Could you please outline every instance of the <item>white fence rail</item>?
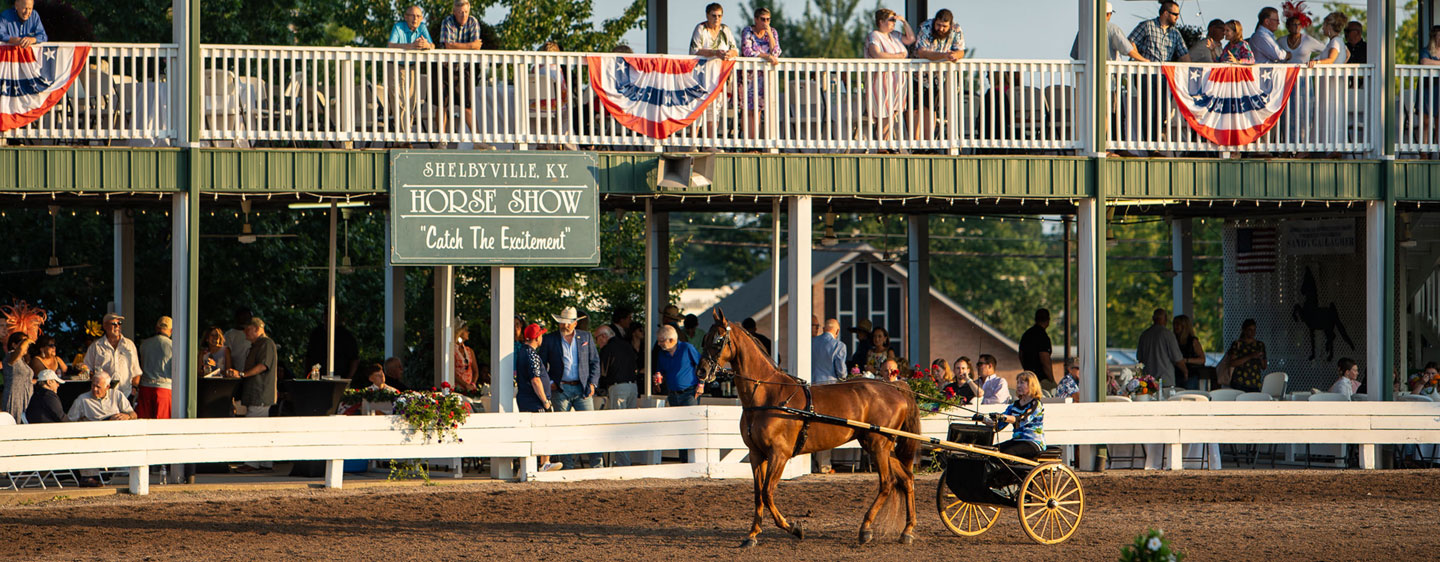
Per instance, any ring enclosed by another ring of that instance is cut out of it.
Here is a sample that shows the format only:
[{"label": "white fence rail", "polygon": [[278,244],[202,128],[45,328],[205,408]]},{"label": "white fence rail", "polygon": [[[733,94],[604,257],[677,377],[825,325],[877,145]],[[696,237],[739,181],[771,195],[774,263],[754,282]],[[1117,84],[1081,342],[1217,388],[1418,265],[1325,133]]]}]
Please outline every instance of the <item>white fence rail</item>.
[{"label": "white fence rail", "polygon": [[600,105],[590,85],[589,59],[621,56],[613,54],[507,52],[405,51],[383,49],[229,46],[203,46],[205,120],[200,136],[210,140],[309,140],[401,143],[461,143],[623,146],[651,148],[696,146],[741,149],[831,150],[920,149],[956,151],[969,148],[1078,150],[1075,122],[1076,90],[1082,65],[1069,61],[966,61],[954,64],[914,61],[783,59],[776,65],[757,59],[738,59],[721,95],[694,124],[663,140],[651,139],[623,127]]},{"label": "white fence rail", "polygon": [[[1373,67],[1362,65],[1318,65],[1313,68],[1300,68],[1298,81],[1276,126],[1255,142],[1243,146],[1223,147],[1210,142],[1193,131],[1178,110],[1162,72],[1162,64],[1130,62],[1108,63],[1111,116],[1108,145],[1111,150],[1210,152],[1257,152],[1360,153],[1370,150],[1373,144],[1371,127],[1380,127],[1369,116]],[[1289,65],[1262,65],[1251,67],[1257,73],[1273,73],[1278,81]]]},{"label": "white fence rail", "polygon": [[[148,466],[179,463],[303,460],[327,460],[327,486],[341,487],[341,459],[493,457],[526,459],[519,477],[545,479],[680,477],[749,478],[750,471],[739,429],[739,406],[698,406],[692,407],[536,414],[473,414],[459,431],[462,442],[430,443],[404,429],[395,416],[157,420],[29,425],[0,427],[0,473],[106,467],[132,467],[131,491],[146,493]],[[1375,468],[1375,443],[1440,444],[1440,403],[1305,402],[1237,403],[1156,402],[1152,403],[1047,404],[1046,439],[1053,445],[1160,443],[1171,449],[1172,468],[1180,468],[1179,446],[1192,443],[1360,444],[1362,468]],[[694,462],[536,473],[533,455],[674,449],[695,450]],[[922,421],[923,434],[944,438],[949,421],[935,415]],[[786,469],[791,477],[809,469],[797,461]]]},{"label": "white fence rail", "polygon": [[1396,114],[1398,133],[1396,149],[1398,153],[1419,153],[1429,155],[1440,151],[1440,66],[1399,65],[1395,68],[1398,84],[1398,106]]},{"label": "white fence rail", "polygon": [[[51,110],[27,126],[7,131],[0,136],[8,138],[69,140],[138,140],[148,144],[175,139],[176,130],[171,118],[172,83],[167,81],[168,72],[177,63],[178,49],[174,44],[93,44],[82,71],[65,95]],[[45,43],[40,50],[73,46],[68,43]]]}]

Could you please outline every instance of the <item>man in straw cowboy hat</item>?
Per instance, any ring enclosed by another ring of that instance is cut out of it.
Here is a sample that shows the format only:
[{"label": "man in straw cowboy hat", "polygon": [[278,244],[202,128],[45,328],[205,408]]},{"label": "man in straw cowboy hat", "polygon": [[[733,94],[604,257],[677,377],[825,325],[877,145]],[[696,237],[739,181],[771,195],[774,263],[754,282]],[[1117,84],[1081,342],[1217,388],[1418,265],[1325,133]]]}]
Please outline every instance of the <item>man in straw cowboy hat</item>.
[{"label": "man in straw cowboy hat", "polygon": [[[555,411],[560,412],[575,410],[589,411],[594,410],[593,398],[601,376],[598,349],[590,332],[577,329],[577,323],[584,318],[574,307],[566,307],[558,314],[552,315],[558,326],[557,330],[543,336],[539,353],[548,366],[551,382],[556,385],[553,402]],[[597,469],[600,465],[600,456],[592,453],[589,466]],[[568,459],[562,459],[562,463],[571,467],[577,466]]]}]

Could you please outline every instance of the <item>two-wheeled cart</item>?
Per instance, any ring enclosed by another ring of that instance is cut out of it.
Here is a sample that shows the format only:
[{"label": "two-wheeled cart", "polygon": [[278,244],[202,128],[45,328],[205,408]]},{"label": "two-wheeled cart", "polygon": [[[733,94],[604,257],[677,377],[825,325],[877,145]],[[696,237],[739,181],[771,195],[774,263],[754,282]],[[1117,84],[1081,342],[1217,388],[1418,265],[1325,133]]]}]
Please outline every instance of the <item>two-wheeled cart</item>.
[{"label": "two-wheeled cart", "polygon": [[808,411],[785,407],[771,407],[809,420],[848,426],[901,438],[915,439],[938,451],[944,469],[936,493],[937,508],[944,526],[958,536],[976,536],[991,528],[998,519],[1000,508],[1016,508],[1023,531],[1032,539],[1042,544],[1057,544],[1071,538],[1084,514],[1084,495],[1081,483],[1074,471],[1062,462],[1060,447],[1049,447],[1035,460],[1002,453],[993,446],[995,431],[992,425],[976,423],[952,423],[945,440]]}]

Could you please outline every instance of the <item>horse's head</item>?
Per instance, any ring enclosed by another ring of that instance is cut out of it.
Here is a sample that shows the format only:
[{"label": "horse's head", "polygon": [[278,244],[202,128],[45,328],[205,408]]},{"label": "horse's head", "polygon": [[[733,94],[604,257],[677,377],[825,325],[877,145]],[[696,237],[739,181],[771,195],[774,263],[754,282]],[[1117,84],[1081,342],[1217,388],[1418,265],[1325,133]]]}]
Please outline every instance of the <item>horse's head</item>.
[{"label": "horse's head", "polygon": [[739,334],[732,333],[731,325],[725,320],[723,312],[720,308],[716,307],[713,315],[715,322],[703,338],[701,358],[699,362],[697,375],[702,382],[707,383],[713,382],[720,371],[729,369],[722,368],[721,364],[733,367],[738,351],[738,345],[733,338]]}]

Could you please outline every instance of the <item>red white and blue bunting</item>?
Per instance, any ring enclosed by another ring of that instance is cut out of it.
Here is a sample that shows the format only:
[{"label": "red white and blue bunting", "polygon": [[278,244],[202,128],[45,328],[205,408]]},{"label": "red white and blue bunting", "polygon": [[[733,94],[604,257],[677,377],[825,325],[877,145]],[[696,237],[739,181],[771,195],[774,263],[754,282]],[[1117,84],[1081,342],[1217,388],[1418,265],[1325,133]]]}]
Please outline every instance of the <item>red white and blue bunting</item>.
[{"label": "red white and blue bunting", "polygon": [[604,107],[622,126],[651,138],[663,139],[693,123],[721,93],[734,67],[734,61],[688,57],[633,57],[587,56],[592,86]]},{"label": "red white and blue bunting", "polygon": [[1166,64],[1162,69],[1175,103],[1192,130],[1215,144],[1223,146],[1238,146],[1252,143],[1275,126],[1287,104],[1298,78],[1299,66],[1278,67],[1174,65]]},{"label": "red white and blue bunting", "polygon": [[89,46],[34,45],[29,47],[7,46],[0,47],[0,131],[6,131],[27,125],[42,116],[57,104],[83,69],[90,50]]}]

